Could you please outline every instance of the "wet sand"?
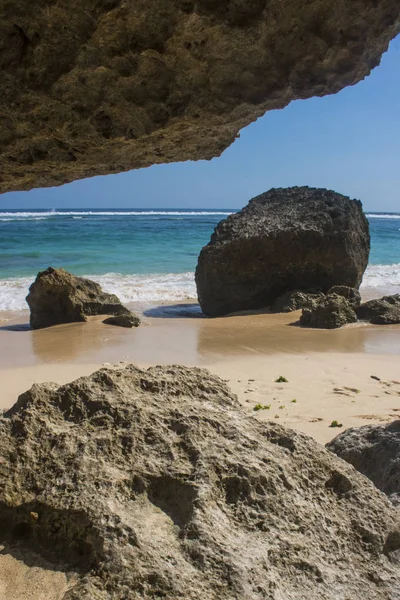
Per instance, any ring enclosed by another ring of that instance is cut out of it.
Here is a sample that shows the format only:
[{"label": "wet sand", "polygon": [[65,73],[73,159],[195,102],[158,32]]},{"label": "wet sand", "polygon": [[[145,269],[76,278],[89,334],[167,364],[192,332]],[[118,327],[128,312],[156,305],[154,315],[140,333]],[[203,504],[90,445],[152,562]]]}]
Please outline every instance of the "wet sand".
[{"label": "wet sand", "polygon": [[[0,370],[2,381],[0,408],[12,406],[19,394],[36,382],[51,381],[63,383],[89,373],[104,365],[115,365],[132,362],[140,366],[175,363],[205,367],[227,380],[247,412],[261,419],[273,419],[311,435],[323,444],[347,427],[393,420],[400,411],[400,358],[400,326],[383,327],[361,324],[351,325],[335,331],[301,329],[296,324],[301,312],[279,315],[261,314],[241,315],[215,319],[204,319],[193,304],[153,308],[141,307],[144,312],[142,327],[130,330],[103,325],[101,317],[92,318],[89,322],[63,325],[33,332],[27,328],[28,314],[0,314]],[[274,380],[281,375],[288,379],[288,383],[278,384]],[[258,403],[270,407],[257,411],[252,410]],[[342,428],[328,427],[335,420],[342,424]]]}]

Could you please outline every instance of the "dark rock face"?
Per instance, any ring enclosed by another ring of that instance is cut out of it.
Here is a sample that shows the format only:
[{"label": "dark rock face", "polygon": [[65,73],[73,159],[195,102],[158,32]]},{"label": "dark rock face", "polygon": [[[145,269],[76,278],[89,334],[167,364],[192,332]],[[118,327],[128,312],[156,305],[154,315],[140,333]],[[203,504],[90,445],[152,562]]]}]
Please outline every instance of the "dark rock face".
[{"label": "dark rock face", "polygon": [[346,430],[328,444],[327,448],[351,464],[360,472],[367,476],[381,490],[388,495],[390,500],[396,505],[400,505],[400,419],[389,424],[376,426],[370,425]]},{"label": "dark rock face", "polygon": [[309,294],[298,291],[294,291],[292,292],[287,292],[278,298],[274,303],[271,308],[271,313],[287,313],[299,310],[305,308],[311,307],[313,301],[323,298],[325,296],[321,293],[317,294]]},{"label": "dark rock face", "polygon": [[400,324],[400,294],[395,294],[395,295],[383,297],[380,299],[376,299],[366,302],[356,309],[356,312],[359,319],[369,321],[374,324]]},{"label": "dark rock face", "polygon": [[134,315],[117,315],[119,316],[110,317],[104,320],[103,323],[110,325],[122,327],[127,328],[138,327],[140,324],[140,319]]},{"label": "dark rock face", "polygon": [[400,6],[398,0],[367,1],[363,0],[315,0],[311,3],[294,0],[151,0],[124,1],[120,0],[37,0],[0,0],[0,68],[2,75],[0,102],[0,192],[63,184],[74,179],[123,171],[173,161],[208,159],[218,155],[233,142],[239,130],[269,110],[285,107],[291,100],[334,93],[361,80],[378,64],[390,41],[400,30]]},{"label": "dark rock face", "polygon": [[30,322],[32,328],[37,329],[63,323],[86,321],[88,316],[99,315],[123,315],[129,317],[134,317],[130,311],[122,305],[117,296],[103,292],[99,284],[84,278],[74,276],[63,269],[50,268],[38,274],[34,283],[30,286],[28,295],[26,299],[31,311]]},{"label": "dark rock face", "polygon": [[369,227],[360,202],[328,190],[305,187],[295,187],[284,189],[273,189],[251,200],[245,208],[219,223],[208,245],[203,248],[200,254],[196,271],[196,281],[199,300],[203,312],[209,316],[216,316],[242,310],[250,310],[271,306],[283,293],[298,290],[312,293],[318,291],[327,292],[334,284],[358,288],[368,261],[370,244]]},{"label": "dark rock face", "polygon": [[328,291],[328,295],[335,294],[343,297],[346,299],[353,309],[357,307],[361,304],[361,296],[358,290],[345,286],[334,286]]},{"label": "dark rock face", "polygon": [[300,318],[300,322],[301,326],[310,328],[331,329],[339,328],[346,324],[356,322],[357,318],[353,309],[347,300],[342,296],[332,294],[313,302],[310,307],[304,309]]},{"label": "dark rock face", "polygon": [[275,424],[244,418],[235,398],[221,380],[205,371],[176,367],[154,367],[146,371],[131,366],[118,370],[105,369],[62,387],[52,384],[36,385],[18,399],[17,404],[0,419],[0,541],[11,553],[16,545],[28,564],[32,550],[48,557],[55,566],[58,560],[66,571],[78,572],[64,600],[144,600],[152,598],[237,600],[287,599],[330,600],[334,598],[386,600],[397,596],[400,565],[395,559],[400,547],[399,514],[365,477],[314,441]]}]

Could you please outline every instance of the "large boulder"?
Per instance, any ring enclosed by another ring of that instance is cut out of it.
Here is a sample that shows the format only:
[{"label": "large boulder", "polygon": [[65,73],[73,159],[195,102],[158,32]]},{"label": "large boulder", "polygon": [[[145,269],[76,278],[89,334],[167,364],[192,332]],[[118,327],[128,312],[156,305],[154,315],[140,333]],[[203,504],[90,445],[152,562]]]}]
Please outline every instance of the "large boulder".
[{"label": "large boulder", "polygon": [[55,269],[50,267],[46,270],[38,273],[36,279],[29,289],[29,293],[26,299],[30,309],[30,323],[33,330],[63,323],[86,321],[88,316],[99,315],[120,315],[133,316],[129,310],[123,306],[117,296],[103,292],[99,284],[87,279],[75,276],[62,269]]},{"label": "large boulder", "polygon": [[369,425],[357,428],[351,428],[338,435],[334,440],[327,444],[327,448],[351,464],[360,472],[367,476],[381,490],[388,495],[390,500],[396,505],[400,505],[400,419],[384,425]]},{"label": "large boulder", "polygon": [[[315,0],[311,2],[295,0],[52,0],[0,0],[0,192],[64,184],[75,179],[125,171],[158,163],[205,159],[217,156],[235,140],[239,131],[269,110],[285,107],[291,100],[334,93],[365,78],[378,64],[390,41],[400,30],[400,4],[398,0]],[[273,137],[269,143],[273,152]]]},{"label": "large boulder", "polygon": [[387,296],[369,301],[363,304],[356,309],[356,312],[359,319],[368,321],[374,324],[400,324],[400,294],[394,294],[396,295]]},{"label": "large boulder", "polygon": [[350,303],[342,296],[331,294],[312,302],[311,305],[303,309],[300,319],[300,326],[311,328],[330,329],[339,328],[346,324],[357,322],[357,317]]},{"label": "large boulder", "polygon": [[222,221],[215,230],[208,245],[203,248],[200,254],[196,271],[196,281],[199,301],[204,313],[210,316],[216,316],[242,310],[257,309],[270,306],[285,292],[299,290],[304,292],[327,291],[334,285],[342,285],[358,289],[368,262],[370,245],[369,226],[360,202],[328,190],[305,187],[295,187],[286,189],[273,189],[251,200],[245,208]]},{"label": "large boulder", "polygon": [[15,554],[28,565],[40,564],[41,556],[47,560],[47,567],[69,573],[70,588],[63,600],[146,600],[150,599],[287,600],[358,600],[362,598],[381,600],[398,597],[400,576],[400,515],[370,481],[313,440],[272,423],[262,423],[253,418],[245,418],[236,399],[223,382],[205,371],[180,367],[154,367],[146,371],[130,366],[120,370],[104,369],[62,387],[53,384],[33,385],[0,420],[0,525],[2,552]]}]

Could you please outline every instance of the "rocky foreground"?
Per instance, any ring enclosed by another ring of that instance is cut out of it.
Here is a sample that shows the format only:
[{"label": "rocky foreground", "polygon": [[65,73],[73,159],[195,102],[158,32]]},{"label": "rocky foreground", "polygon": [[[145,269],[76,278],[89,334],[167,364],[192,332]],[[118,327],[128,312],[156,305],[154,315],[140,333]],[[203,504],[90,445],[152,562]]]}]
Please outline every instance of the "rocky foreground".
[{"label": "rocky foreground", "polygon": [[238,599],[311,600],[396,599],[400,593],[400,515],[371,482],[313,440],[272,423],[262,423],[240,411],[237,401],[223,381],[203,370],[180,367],[154,367],[146,371],[130,366],[120,370],[104,369],[62,387],[52,384],[35,385],[0,419],[0,529],[5,550],[35,564],[35,556],[45,556],[55,568],[78,574],[78,580],[72,577],[64,600],[127,600],[163,598],[231,600]]}]

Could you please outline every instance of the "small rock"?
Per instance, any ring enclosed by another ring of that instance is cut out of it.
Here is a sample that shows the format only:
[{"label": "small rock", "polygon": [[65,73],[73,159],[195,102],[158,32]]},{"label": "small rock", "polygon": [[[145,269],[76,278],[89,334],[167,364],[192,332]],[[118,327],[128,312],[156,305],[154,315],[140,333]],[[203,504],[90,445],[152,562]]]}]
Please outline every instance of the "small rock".
[{"label": "small rock", "polygon": [[122,315],[110,317],[103,321],[104,324],[127,328],[138,327],[140,324],[140,319],[136,316],[132,314],[128,315]]},{"label": "small rock", "polygon": [[359,319],[368,321],[373,324],[378,324],[382,325],[389,324],[400,324],[400,294],[394,294],[396,295],[387,296],[369,301],[356,308],[356,313]]},{"label": "small rock", "polygon": [[356,315],[349,303],[344,297],[333,294],[313,303],[311,308],[304,309],[300,318],[300,323],[303,327],[327,329],[333,329],[338,328],[348,323],[353,323],[357,321]]}]

